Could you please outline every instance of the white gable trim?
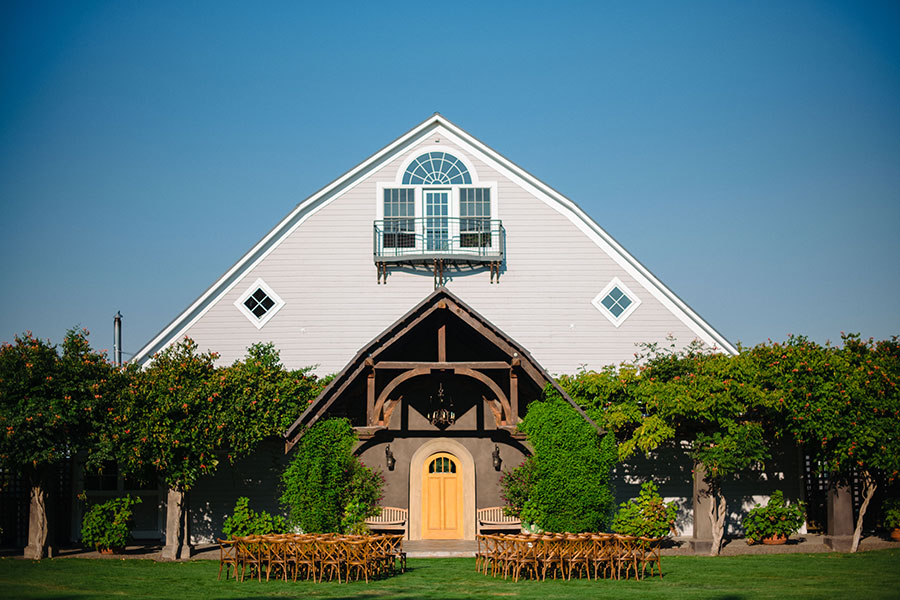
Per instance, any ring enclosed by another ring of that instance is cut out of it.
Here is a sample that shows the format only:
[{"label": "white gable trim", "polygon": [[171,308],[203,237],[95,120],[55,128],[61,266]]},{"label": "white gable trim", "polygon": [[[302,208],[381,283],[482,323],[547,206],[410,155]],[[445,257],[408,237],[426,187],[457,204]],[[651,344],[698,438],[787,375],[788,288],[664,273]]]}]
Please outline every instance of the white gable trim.
[{"label": "white gable trim", "polygon": [[[663,284],[573,202],[523,169],[436,113],[424,121],[300,203],[248,252],[186,309],[140,350],[131,360],[142,364],[159,351],[178,339],[223,296],[242,280],[243,276],[257,265],[310,216],[356,186],[368,172],[382,164],[437,129],[521,186],[566,217],[593,241],[708,345],[737,355],[737,349]],[[468,157],[458,157],[465,161]]]}]

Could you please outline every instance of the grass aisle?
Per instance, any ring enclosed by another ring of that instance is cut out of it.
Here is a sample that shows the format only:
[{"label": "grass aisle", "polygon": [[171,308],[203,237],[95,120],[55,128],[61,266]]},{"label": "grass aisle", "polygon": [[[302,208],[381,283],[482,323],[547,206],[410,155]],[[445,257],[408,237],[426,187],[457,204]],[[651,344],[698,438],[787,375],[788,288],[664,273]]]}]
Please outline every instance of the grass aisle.
[{"label": "grass aisle", "polygon": [[230,598],[354,598],[455,599],[495,597],[547,600],[551,598],[631,598],[670,600],[693,599],[738,600],[788,598],[863,598],[867,600],[900,598],[900,549],[848,555],[834,554],[756,555],[729,557],[664,557],[664,579],[633,581],[514,582],[493,579],[474,572],[474,559],[410,559],[408,573],[372,583],[255,582],[216,581],[218,562],[159,563],[143,560],[54,559],[37,562],[8,558],[0,560],[0,598],[82,599],[107,598],[225,599]]}]

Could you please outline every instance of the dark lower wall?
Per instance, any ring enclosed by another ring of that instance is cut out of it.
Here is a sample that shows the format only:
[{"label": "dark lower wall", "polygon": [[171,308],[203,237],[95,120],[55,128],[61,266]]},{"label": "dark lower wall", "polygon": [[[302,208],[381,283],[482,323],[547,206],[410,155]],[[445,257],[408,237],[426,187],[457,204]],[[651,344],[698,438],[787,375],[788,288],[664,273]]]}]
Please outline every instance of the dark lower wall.
[{"label": "dark lower wall", "polygon": [[238,497],[245,496],[249,498],[249,507],[258,512],[265,510],[271,514],[286,515],[279,504],[281,475],[291,456],[285,456],[283,440],[265,441],[253,454],[236,462],[232,467],[225,458],[221,461],[214,475],[202,478],[190,492],[189,501],[191,516],[191,538],[194,543],[214,542],[216,537],[224,537],[221,530],[225,519],[231,514]]},{"label": "dark lower wall", "polygon": [[[679,509],[675,525],[678,535],[690,536],[693,532],[693,504],[692,500],[693,484],[693,464],[686,447],[673,446],[661,448],[648,457],[638,453],[616,467],[613,476],[617,504],[639,495],[641,483],[652,480],[659,488],[659,493],[668,501],[675,501]],[[789,501],[804,500],[802,466],[798,450],[790,445],[784,445],[773,452],[773,457],[763,468],[745,471],[723,485],[728,509],[725,526],[727,535],[739,535],[743,533],[741,524],[744,517],[757,503],[765,504],[774,490],[781,490]]]}]

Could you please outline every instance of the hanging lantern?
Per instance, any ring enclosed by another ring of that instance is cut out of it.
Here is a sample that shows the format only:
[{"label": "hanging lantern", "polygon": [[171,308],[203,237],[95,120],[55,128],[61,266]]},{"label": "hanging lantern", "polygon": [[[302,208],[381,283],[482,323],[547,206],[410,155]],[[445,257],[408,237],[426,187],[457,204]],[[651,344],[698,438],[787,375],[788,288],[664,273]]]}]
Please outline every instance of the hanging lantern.
[{"label": "hanging lantern", "polygon": [[455,422],[456,416],[453,407],[452,398],[444,395],[443,383],[441,382],[436,396],[431,396],[429,399],[430,412],[427,416],[428,420],[434,425],[441,428],[447,427]]}]

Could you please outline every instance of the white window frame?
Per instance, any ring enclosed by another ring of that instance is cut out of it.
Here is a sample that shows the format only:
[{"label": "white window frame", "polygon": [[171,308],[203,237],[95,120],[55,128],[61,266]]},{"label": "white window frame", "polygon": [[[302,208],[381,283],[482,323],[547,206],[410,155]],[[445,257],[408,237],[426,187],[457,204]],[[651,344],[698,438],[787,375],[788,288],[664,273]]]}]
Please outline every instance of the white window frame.
[{"label": "white window frame", "polygon": [[[285,304],[283,300],[272,289],[262,278],[259,278],[242,293],[234,303],[238,309],[257,329],[261,329]],[[260,318],[251,312],[244,304],[247,298],[251,296],[258,289],[262,289],[266,294],[270,298],[275,302],[274,306]]]},{"label": "white window frame", "polygon": [[[634,312],[641,303],[640,298],[617,277],[614,277],[591,302],[613,325],[617,328]],[[617,317],[608,309],[602,303],[602,301],[614,287],[617,287],[631,300],[631,304]]]}]

